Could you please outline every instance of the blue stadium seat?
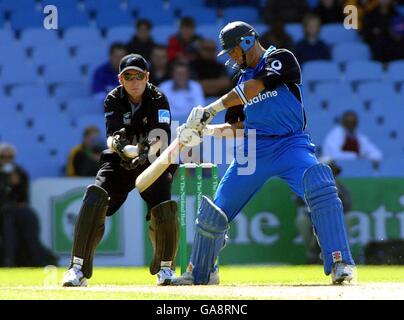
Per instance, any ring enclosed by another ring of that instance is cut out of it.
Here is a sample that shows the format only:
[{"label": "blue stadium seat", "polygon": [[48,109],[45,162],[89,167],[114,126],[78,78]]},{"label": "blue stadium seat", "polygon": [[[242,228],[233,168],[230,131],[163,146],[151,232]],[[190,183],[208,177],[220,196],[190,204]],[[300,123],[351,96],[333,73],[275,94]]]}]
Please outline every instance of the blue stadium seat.
[{"label": "blue stadium seat", "polygon": [[22,111],[25,118],[34,119],[35,121],[39,118],[42,118],[46,116],[59,116],[61,113],[61,104],[58,100],[51,98],[42,98],[26,99],[22,98],[20,101],[22,104]]},{"label": "blue stadium seat", "polygon": [[304,33],[303,28],[301,23],[288,23],[285,25],[285,29],[286,31],[291,37],[294,42],[297,42],[303,39],[304,37]]},{"label": "blue stadium seat", "polygon": [[0,61],[0,66],[12,65],[16,65],[22,61],[27,61],[27,56],[25,52],[21,46],[17,45],[14,43],[9,43],[9,45],[1,48]]},{"label": "blue stadium seat", "polygon": [[143,7],[139,10],[137,15],[137,19],[144,18],[148,19],[152,22],[154,26],[161,25],[166,25],[175,24],[176,20],[176,19],[173,12],[162,8],[150,7],[146,6],[148,7]]},{"label": "blue stadium seat", "polygon": [[149,8],[161,9],[165,7],[166,7],[167,2],[163,0],[150,0],[146,1],[132,0],[127,0],[127,10],[131,11],[131,12],[135,11],[139,11],[141,9],[146,7]]},{"label": "blue stadium seat", "polygon": [[363,102],[355,95],[352,94],[347,96],[334,96],[334,98],[330,98],[328,102],[328,111],[331,116],[337,119],[341,118],[343,113],[348,110],[352,110],[358,113],[359,117],[362,117],[364,113],[366,113]]},{"label": "blue stadium seat", "polygon": [[382,160],[381,163],[379,171],[379,175],[381,176],[390,177],[403,177],[404,175],[403,165],[404,161],[404,157],[402,156],[390,156],[392,157],[387,157]]},{"label": "blue stadium seat", "polygon": [[47,30],[42,27],[39,28],[32,28],[24,30],[21,35],[20,42],[24,48],[28,48],[40,46],[54,46],[58,45],[59,40],[57,30]]},{"label": "blue stadium seat", "polygon": [[17,64],[7,64],[3,65],[2,70],[0,81],[3,85],[8,85],[8,86],[24,84],[34,84],[38,82],[37,74],[35,68],[31,65],[22,60]]},{"label": "blue stadium seat", "polygon": [[3,129],[3,125],[8,122],[8,117],[16,117],[19,112],[17,110],[17,102],[14,98],[10,97],[3,97],[0,101],[0,107],[2,111],[2,115],[0,118],[0,134]]},{"label": "blue stadium seat", "polygon": [[67,29],[71,27],[88,26],[90,26],[91,21],[89,16],[87,13],[77,9],[73,8],[63,8],[58,11],[59,16],[58,27],[62,29]]},{"label": "blue stadium seat", "polygon": [[41,98],[45,98],[49,97],[49,93],[47,87],[42,85],[20,85],[14,87],[11,92],[11,97],[15,99],[24,99],[28,97],[31,99]]},{"label": "blue stadium seat", "polygon": [[76,119],[76,129],[82,132],[86,127],[90,125],[94,125],[98,127],[100,130],[102,134],[102,136],[106,136],[105,118],[103,113],[98,114],[100,115],[86,115],[79,117],[81,118]]},{"label": "blue stadium seat", "polygon": [[345,76],[346,80],[351,82],[382,81],[384,76],[383,69],[381,63],[374,61],[352,61],[347,63],[346,67]]},{"label": "blue stadium seat", "polygon": [[354,42],[359,39],[358,34],[353,28],[348,30],[344,28],[343,24],[339,23],[332,23],[330,24],[326,24],[321,27],[320,34],[320,38],[326,42],[333,45],[336,44],[348,42]]},{"label": "blue stadium seat", "polygon": [[181,16],[184,17],[188,16],[193,18],[196,24],[197,25],[212,24],[216,24],[218,20],[217,13],[215,9],[203,7],[199,7],[197,8],[184,8],[181,12]]},{"label": "blue stadium seat", "polygon": [[233,21],[239,21],[241,20],[246,22],[252,24],[258,23],[260,21],[259,14],[257,8],[250,6],[237,6],[239,7],[235,7],[224,9],[223,12],[223,22],[226,24]]},{"label": "blue stadium seat", "polygon": [[181,11],[183,8],[202,7],[205,5],[205,1],[203,0],[190,0],[186,1],[180,0],[170,0],[169,3],[170,9],[179,10]]},{"label": "blue stadium seat", "polygon": [[307,120],[307,125],[306,132],[309,133],[314,143],[319,146],[324,142],[324,138],[328,133],[335,125],[334,119],[331,117],[327,111],[321,111],[317,112],[306,112]]},{"label": "blue stadium seat", "polygon": [[370,161],[366,159],[357,159],[353,160],[336,160],[336,161],[341,168],[342,168],[341,177],[371,177],[377,175],[377,172],[374,171],[372,167],[371,161]]},{"label": "blue stadium seat", "polygon": [[326,101],[328,102],[332,100],[336,97],[347,97],[351,98],[354,94],[352,89],[350,85],[344,82],[327,82],[325,83],[320,83],[316,85],[314,94],[322,101]]},{"label": "blue stadium seat", "polygon": [[84,45],[93,44],[97,44],[103,41],[100,33],[98,29],[93,27],[71,27],[66,30],[63,38],[64,44],[68,47],[76,47]]},{"label": "blue stadium seat", "polygon": [[213,40],[217,43],[218,49],[221,47],[220,44],[219,34],[221,27],[216,24],[209,24],[205,25],[197,25],[196,30],[197,34],[198,34],[204,38]]},{"label": "blue stadium seat", "polygon": [[66,60],[63,64],[56,65],[56,64],[52,65],[48,65],[45,69],[44,74],[44,79],[43,79],[46,84],[51,84],[53,85],[56,84],[73,83],[82,82],[82,77],[79,66],[75,62]]},{"label": "blue stadium seat", "polygon": [[87,97],[85,98],[81,98],[68,100],[66,104],[66,108],[65,112],[72,118],[78,118],[84,115],[99,115],[103,114],[103,107],[102,102],[101,104],[99,100],[92,97]]},{"label": "blue stadium seat", "polygon": [[36,7],[36,1],[34,0],[3,0],[1,1],[0,2],[0,13],[7,12],[21,12],[26,10],[27,11],[35,11]]},{"label": "blue stadium seat", "polygon": [[378,99],[381,97],[388,97],[395,98],[397,97],[397,93],[395,90],[393,85],[389,83],[379,82],[371,82],[367,83],[363,83],[358,85],[357,92],[358,96],[364,101],[368,101],[376,99]]},{"label": "blue stadium seat", "polygon": [[6,28],[1,28],[1,22],[0,24],[0,43],[5,43],[9,44],[12,43],[16,43],[17,41],[15,37],[14,33],[12,30],[4,29]]},{"label": "blue stadium seat", "polygon": [[42,0],[41,3],[41,8],[43,8],[48,5],[53,5],[57,7],[59,14],[63,13],[64,10],[77,9],[79,8],[79,1],[77,0],[68,0],[70,1],[62,0]]},{"label": "blue stadium seat", "polygon": [[3,28],[5,20],[4,16],[0,8],[0,29]]},{"label": "blue stadium seat", "polygon": [[103,1],[95,0],[85,0],[84,3],[85,9],[88,11],[96,11],[97,13],[101,11],[107,12],[118,11],[122,9],[123,8],[121,0],[101,0]]},{"label": "blue stadium seat", "polygon": [[119,26],[117,27],[113,27],[108,30],[106,38],[106,43],[111,44],[114,42],[120,42],[126,44],[133,36],[135,32],[135,30],[133,26]]},{"label": "blue stadium seat", "polygon": [[29,28],[39,28],[43,26],[44,15],[43,14],[39,12],[34,10],[29,10],[25,5],[21,7],[25,9],[22,11],[14,11],[11,16],[11,27],[15,30],[21,30]]},{"label": "blue stadium seat", "polygon": [[345,43],[336,44],[333,48],[332,51],[333,60],[344,63],[355,60],[367,60],[371,58],[371,54],[368,45],[358,42],[347,42]]},{"label": "blue stadium seat", "polygon": [[390,62],[388,67],[387,74],[387,78],[391,81],[395,83],[404,83],[404,60],[396,60],[398,61],[394,61]]},{"label": "blue stadium seat", "polygon": [[95,45],[89,44],[78,47],[76,53],[75,60],[79,66],[96,67],[108,61],[109,59],[109,48],[105,42]]},{"label": "blue stadium seat", "polygon": [[305,63],[303,67],[303,80],[307,82],[313,82],[334,81],[340,81],[341,77],[340,71],[338,66],[335,62],[319,60],[320,61],[310,61]]},{"label": "blue stadium seat", "polygon": [[[175,25],[170,24],[172,25],[160,25],[153,27],[152,31],[151,32],[153,38],[156,43],[164,45],[167,45],[170,37],[178,32],[178,27]],[[197,31],[198,34],[203,34],[198,30],[200,30],[198,26]]]},{"label": "blue stadium seat", "polygon": [[90,95],[89,88],[81,83],[69,83],[67,84],[57,85],[54,91],[54,98],[60,101],[63,101],[74,98],[81,98],[86,97]]},{"label": "blue stadium seat", "polygon": [[72,59],[67,48],[61,44],[59,45],[47,45],[35,47],[32,57],[35,66],[40,66],[62,65],[66,63],[72,60]]},{"label": "blue stadium seat", "polygon": [[134,19],[131,14],[126,11],[115,9],[113,10],[100,10],[97,12],[96,19],[96,24],[98,28],[109,28],[117,26],[120,26],[133,25]]}]

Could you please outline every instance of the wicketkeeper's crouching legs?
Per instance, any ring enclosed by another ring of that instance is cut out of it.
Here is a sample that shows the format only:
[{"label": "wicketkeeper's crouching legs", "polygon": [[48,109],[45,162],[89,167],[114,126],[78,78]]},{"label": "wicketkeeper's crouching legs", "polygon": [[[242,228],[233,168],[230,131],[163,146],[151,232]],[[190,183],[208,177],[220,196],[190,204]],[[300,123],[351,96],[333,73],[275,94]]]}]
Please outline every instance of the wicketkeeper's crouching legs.
[{"label": "wicketkeeper's crouching legs", "polygon": [[75,228],[71,262],[70,263],[70,268],[75,266],[81,270],[87,279],[91,278],[93,267],[93,259],[96,248],[103,236],[105,228],[105,222],[109,199],[108,194],[104,189],[96,185],[90,185],[86,191]]},{"label": "wicketkeeper's crouching legs", "polygon": [[338,192],[332,172],[329,166],[322,164],[317,164],[307,169],[304,174],[303,179],[306,200],[309,206],[311,213],[311,217],[320,245],[324,262],[324,270],[326,275],[331,274],[333,263],[342,262],[348,265],[355,265],[350,250],[344,220],[342,203],[338,196]]}]

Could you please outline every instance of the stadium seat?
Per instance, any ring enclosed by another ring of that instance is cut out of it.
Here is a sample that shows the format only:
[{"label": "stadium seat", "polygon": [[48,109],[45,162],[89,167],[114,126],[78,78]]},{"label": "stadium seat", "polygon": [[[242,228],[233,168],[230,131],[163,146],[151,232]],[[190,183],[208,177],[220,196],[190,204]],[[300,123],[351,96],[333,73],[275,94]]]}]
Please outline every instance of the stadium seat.
[{"label": "stadium seat", "polygon": [[86,97],[90,95],[89,88],[81,83],[67,83],[69,84],[65,84],[59,85],[55,87],[53,97],[58,100],[60,101],[64,101],[73,98],[71,97],[77,98],[81,98]]},{"label": "stadium seat", "polygon": [[36,0],[4,0],[0,1],[0,13],[9,12],[21,12],[26,10],[27,11],[35,11],[36,7]]},{"label": "stadium seat", "polygon": [[[148,7],[149,8],[161,9],[165,7],[167,7],[167,2],[163,0],[152,0],[144,1],[140,2],[139,0],[127,0],[127,10],[131,12],[135,11],[139,11],[142,8]],[[193,2],[191,1],[185,1],[188,2]],[[169,8],[172,9],[172,7]]]},{"label": "stadium seat", "polygon": [[341,76],[338,65],[335,62],[320,60],[316,61],[312,61],[306,62],[303,66],[303,77],[304,81],[309,82],[314,82],[335,81],[339,81],[341,78]]},{"label": "stadium seat", "polygon": [[76,63],[80,66],[86,66],[90,68],[98,67],[100,65],[107,62],[109,59],[109,48],[105,42],[95,45],[89,44],[78,47],[76,53],[75,59]]},{"label": "stadium seat", "polygon": [[1,21],[0,24],[0,43],[8,43],[6,44],[16,43],[17,41],[15,37],[14,33],[12,30],[4,29],[6,28],[1,28]]},{"label": "stadium seat", "polygon": [[94,125],[98,127],[100,130],[102,134],[102,136],[106,136],[105,118],[103,113],[98,114],[100,115],[86,115],[82,116],[75,121],[76,127],[76,129],[82,132],[86,127],[90,125]]},{"label": "stadium seat", "polygon": [[347,81],[354,82],[379,81],[382,81],[384,76],[383,69],[381,63],[374,61],[352,61],[347,63],[345,73],[345,77]]},{"label": "stadium seat", "polygon": [[170,9],[178,10],[180,11],[184,8],[201,7],[205,5],[205,1],[203,0],[190,0],[186,1],[182,0],[169,0],[169,5]]},{"label": "stadium seat", "polygon": [[65,30],[71,27],[88,26],[90,26],[91,21],[89,16],[88,13],[82,11],[74,8],[63,8],[58,11],[59,16],[58,27]]},{"label": "stadium seat", "polygon": [[25,99],[27,96],[30,99],[42,98],[46,98],[50,95],[49,94],[47,87],[42,85],[18,85],[13,88],[11,92],[11,97],[15,99]]},{"label": "stadium seat", "polygon": [[367,60],[371,58],[369,47],[365,44],[358,42],[347,42],[345,43],[340,43],[335,45],[332,50],[332,55],[333,59],[337,62],[344,63],[351,61],[358,60]]},{"label": "stadium seat", "polygon": [[370,161],[366,159],[356,159],[354,160],[336,160],[336,161],[341,168],[342,169],[341,176],[342,177],[371,177],[377,175],[377,172],[374,171],[372,167],[371,161]]},{"label": "stadium seat", "polygon": [[200,25],[217,24],[218,18],[216,9],[209,8],[203,7],[199,7],[197,8],[184,8],[181,12],[181,17],[185,17],[188,16],[193,18],[196,24],[196,25]]},{"label": "stadium seat", "polygon": [[341,23],[331,23],[329,24],[322,25],[320,32],[320,38],[326,42],[332,45],[341,43],[350,42],[354,42],[358,40],[358,34],[355,30],[351,29],[347,30]]},{"label": "stadium seat", "polygon": [[285,28],[286,32],[290,35],[292,39],[295,43],[303,39],[304,38],[304,34],[302,24],[300,23],[287,23],[285,26]]},{"label": "stadium seat", "polygon": [[24,48],[28,48],[40,46],[54,46],[58,45],[59,40],[57,30],[47,30],[42,27],[39,28],[32,28],[24,30],[21,35],[20,42]]},{"label": "stadium seat", "polygon": [[335,123],[333,118],[329,114],[327,111],[320,111],[318,112],[307,112],[306,115],[307,119],[307,123],[306,132],[309,133],[314,143],[319,146],[324,142],[323,140],[330,130],[334,127]]},{"label": "stadium seat", "polygon": [[3,14],[0,8],[0,29],[2,29],[4,25],[5,19]]},{"label": "stadium seat", "polygon": [[26,62],[27,60],[27,56],[25,52],[22,47],[13,43],[10,43],[10,45],[1,48],[0,61],[0,66],[12,65],[16,65],[22,61]]},{"label": "stadium seat", "polygon": [[53,5],[57,7],[59,13],[63,13],[64,10],[77,9],[79,8],[79,0],[68,0],[70,1],[62,0],[41,0],[41,8],[43,8],[47,5]]},{"label": "stadium seat", "polygon": [[71,27],[66,30],[63,38],[64,44],[68,47],[78,47],[84,45],[97,44],[103,41],[103,40],[98,29],[93,27]]},{"label": "stadium seat", "polygon": [[66,102],[66,108],[65,112],[72,118],[78,118],[84,115],[103,115],[103,106],[101,102],[97,99],[90,97],[85,98],[71,99]]},{"label": "stadium seat", "polygon": [[2,84],[8,86],[24,84],[34,84],[38,82],[37,74],[35,68],[31,65],[23,61],[22,59],[19,63],[15,64],[7,64],[3,65],[2,70],[0,81]]},{"label": "stadium seat", "polygon": [[85,0],[84,2],[84,6],[86,10],[90,12],[92,11],[96,11],[97,13],[101,11],[109,12],[122,10],[123,6],[121,0],[101,0],[103,1],[95,0]]},{"label": "stadium seat", "polygon": [[133,25],[134,19],[131,14],[126,11],[121,10],[114,8],[116,9],[110,10],[101,10],[97,11],[96,20],[96,24],[98,28],[109,28],[117,26],[120,26]]},{"label": "stadium seat", "polygon": [[22,104],[22,112],[26,118],[32,119],[36,120],[36,119],[48,116],[59,116],[61,113],[61,106],[60,102],[53,98],[46,98],[24,99],[23,97],[19,100]]},{"label": "stadium seat", "polygon": [[43,79],[45,83],[51,85],[69,83],[76,83],[82,81],[82,77],[79,66],[75,62],[71,61],[66,61],[62,64],[57,65],[55,64],[46,66]]},{"label": "stadium seat", "polygon": [[397,97],[397,93],[395,90],[393,85],[389,83],[379,82],[371,82],[367,83],[362,83],[358,85],[357,92],[358,96],[364,101],[370,101],[375,99],[379,99],[381,97],[388,97],[395,98]]},{"label": "stadium seat", "polygon": [[0,101],[0,107],[2,111],[2,115],[0,118],[0,134],[2,130],[3,132],[3,125],[8,122],[8,117],[15,117],[19,111],[17,111],[17,102],[15,98],[9,97],[2,97]]},{"label": "stadium seat", "polygon": [[72,60],[72,59],[67,48],[61,44],[59,45],[47,45],[35,47],[32,56],[33,61],[35,66],[42,66],[44,67],[54,65],[62,65],[67,63]]},{"label": "stadium seat", "polygon": [[[159,44],[166,45],[167,45],[168,42],[170,37],[178,32],[178,27],[175,25],[159,25],[152,28],[151,34],[155,42]],[[199,26],[197,26],[197,30],[196,32],[201,35],[203,34],[200,30]]]},{"label": "stadium seat", "polygon": [[170,25],[170,24],[174,25],[176,21],[174,14],[172,11],[161,8],[150,7],[146,6],[148,7],[143,7],[139,10],[137,15],[137,19],[144,18],[148,19],[152,22],[154,26],[163,25]]},{"label": "stadium seat", "polygon": [[43,14],[39,12],[34,10],[29,10],[24,4],[23,6],[21,6],[25,9],[22,11],[14,11],[11,16],[11,26],[13,30],[21,30],[29,28],[37,28],[43,26],[44,15]]},{"label": "stadium seat", "polygon": [[135,32],[135,30],[133,26],[119,26],[117,27],[113,27],[108,30],[106,38],[106,43],[110,45],[114,42],[120,42],[126,44],[133,36]]},{"label": "stadium seat", "polygon": [[332,100],[336,97],[346,97],[349,99],[354,95],[353,91],[350,85],[344,82],[326,82],[324,83],[320,83],[316,85],[314,94],[322,101],[326,101],[327,103]]},{"label": "stadium seat", "polygon": [[379,173],[380,176],[389,177],[396,177],[398,176],[403,177],[404,175],[403,164],[404,160],[403,156],[391,156],[389,157],[385,157],[381,162]]},{"label": "stadium seat", "polygon": [[242,20],[248,23],[253,24],[258,23],[260,20],[258,12],[256,8],[251,6],[240,6],[236,7],[233,7],[224,9],[223,12],[223,23],[226,24],[230,22],[235,21]]},{"label": "stadium seat", "polygon": [[343,113],[348,110],[352,110],[356,112],[361,116],[365,111],[363,102],[357,97],[351,94],[350,96],[336,96],[328,100],[328,106],[327,110],[330,116],[336,119],[340,119]]},{"label": "stadium seat", "polygon": [[387,79],[395,83],[404,83],[404,60],[396,60],[398,61],[394,61],[390,62],[388,67],[387,74]]}]

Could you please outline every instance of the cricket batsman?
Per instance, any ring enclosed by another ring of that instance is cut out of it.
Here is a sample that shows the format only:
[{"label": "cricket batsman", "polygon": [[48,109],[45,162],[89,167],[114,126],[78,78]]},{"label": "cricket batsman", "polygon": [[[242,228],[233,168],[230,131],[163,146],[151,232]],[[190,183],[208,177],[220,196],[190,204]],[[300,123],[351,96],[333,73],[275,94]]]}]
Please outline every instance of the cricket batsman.
[{"label": "cricket batsman", "polygon": [[[186,143],[188,131],[206,132],[206,126],[218,112],[242,105],[245,114],[244,127],[246,140],[249,129],[256,129],[256,171],[249,175],[238,175],[238,169],[244,166],[234,158],[219,185],[213,201],[204,196],[196,223],[195,237],[187,272],[172,281],[171,285],[202,285],[219,283],[218,269],[215,263],[226,241],[226,235],[230,223],[253,196],[270,178],[276,176],[284,180],[297,195],[304,199],[310,209],[313,226],[321,248],[325,275],[331,275],[333,285],[352,281],[355,266],[347,239],[342,205],[330,166],[320,163],[314,155],[314,145],[304,130],[306,126],[306,119],[301,88],[301,69],[293,53],[285,49],[278,49],[272,46],[266,50],[259,42],[257,32],[247,23],[236,21],[228,24],[222,29],[219,36],[223,49],[218,55],[228,54],[239,70],[237,84],[232,91],[205,107],[195,107],[191,112],[186,123],[179,128],[180,138]],[[223,124],[221,129],[228,128],[230,124]]]}]

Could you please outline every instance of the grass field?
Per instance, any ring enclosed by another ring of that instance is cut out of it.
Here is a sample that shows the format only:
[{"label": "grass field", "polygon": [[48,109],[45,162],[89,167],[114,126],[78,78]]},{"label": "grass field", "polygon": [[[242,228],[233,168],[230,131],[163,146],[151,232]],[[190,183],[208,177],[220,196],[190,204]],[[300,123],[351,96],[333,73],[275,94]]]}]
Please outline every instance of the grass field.
[{"label": "grass field", "polygon": [[221,284],[217,286],[177,287],[159,287],[155,285],[155,277],[150,275],[147,268],[140,267],[126,268],[96,268],[87,288],[61,288],[59,284],[65,268],[52,269],[28,268],[0,269],[0,300],[11,299],[143,299],[162,299],[166,300],[179,299],[290,299],[404,299],[404,266],[359,266],[357,283],[343,286],[331,286],[329,277],[325,276],[321,266],[221,266]]}]

